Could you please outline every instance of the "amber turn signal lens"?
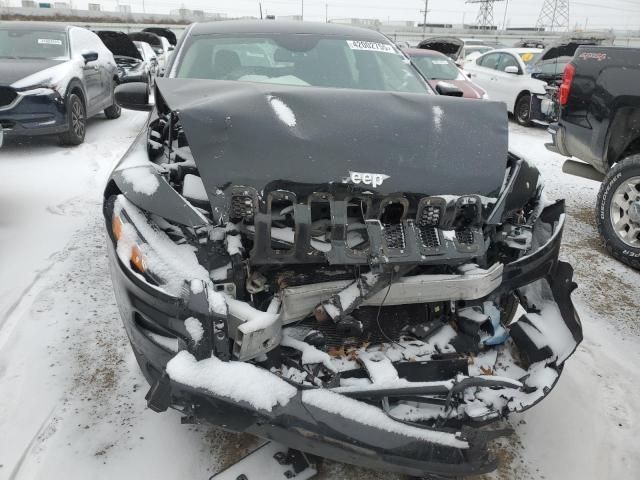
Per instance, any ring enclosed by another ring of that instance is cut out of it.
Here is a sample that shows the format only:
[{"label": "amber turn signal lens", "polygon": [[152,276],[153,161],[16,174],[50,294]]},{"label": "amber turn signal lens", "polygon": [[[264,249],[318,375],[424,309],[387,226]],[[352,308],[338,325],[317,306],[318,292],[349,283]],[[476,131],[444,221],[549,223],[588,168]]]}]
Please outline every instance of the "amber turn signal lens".
[{"label": "amber turn signal lens", "polygon": [[131,258],[131,262],[136,269],[141,273],[145,273],[145,267],[143,257],[141,252],[138,246],[134,245],[132,249]]},{"label": "amber turn signal lens", "polygon": [[121,220],[118,215],[114,215],[112,219],[112,231],[116,240],[119,240],[121,236],[122,230],[123,225]]}]

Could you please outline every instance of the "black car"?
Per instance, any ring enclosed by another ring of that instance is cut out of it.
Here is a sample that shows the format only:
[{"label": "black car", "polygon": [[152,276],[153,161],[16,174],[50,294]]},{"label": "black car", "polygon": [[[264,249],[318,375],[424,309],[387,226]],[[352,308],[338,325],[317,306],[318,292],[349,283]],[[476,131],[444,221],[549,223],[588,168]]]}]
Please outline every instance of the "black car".
[{"label": "black car", "polygon": [[609,253],[619,260],[640,271],[640,92],[637,85],[640,80],[640,49],[604,46],[580,46],[571,61],[565,67],[558,98],[561,107],[559,122],[549,127],[553,140],[546,148],[566,156],[573,156],[579,160],[567,160],[563,167],[564,172],[602,182],[596,203],[596,221],[599,232]]},{"label": "black car", "polygon": [[153,33],[159,36],[164,37],[167,39],[171,46],[175,47],[177,44],[177,38],[175,34],[171,30],[167,28],[157,27],[149,27],[142,30],[144,32],[148,32]]},{"label": "black car", "polygon": [[348,463],[417,476],[479,474],[497,467],[487,443],[508,431],[487,425],[534,406],[553,389],[566,362],[582,339],[581,324],[570,297],[574,287],[572,266],[557,259],[565,218],[563,201],[546,200],[537,169],[507,150],[508,120],[501,102],[470,102],[435,94],[397,47],[376,31],[332,24],[233,21],[192,24],[181,38],[166,77],[156,80],[155,107],[148,106],[144,83],[119,85],[116,96],[123,107],[152,111],[148,124],[112,173],[103,196],[112,279],[123,322],[141,370],[149,383],[148,406],[159,412],[175,406],[191,421],[203,421],[277,441],[286,446]]},{"label": "black car", "polygon": [[104,111],[107,118],[119,118],[121,111],[115,100],[114,91],[118,78],[118,71],[112,54],[95,34],[83,28],[37,22],[31,23],[9,22],[0,24],[0,131],[8,135],[35,135],[58,134],[63,144],[76,145],[84,142],[86,119]]},{"label": "black car", "polygon": [[143,54],[135,43],[125,33],[116,31],[99,31],[95,32],[105,45],[112,53],[118,68],[118,83],[139,82],[144,82],[151,86],[158,67],[158,63],[155,56],[148,59]]}]

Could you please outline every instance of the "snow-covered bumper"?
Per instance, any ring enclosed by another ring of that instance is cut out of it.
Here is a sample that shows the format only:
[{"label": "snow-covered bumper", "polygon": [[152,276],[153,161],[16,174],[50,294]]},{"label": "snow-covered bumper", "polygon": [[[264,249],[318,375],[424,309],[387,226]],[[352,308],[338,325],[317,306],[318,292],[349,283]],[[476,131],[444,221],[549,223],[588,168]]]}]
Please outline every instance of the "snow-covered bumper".
[{"label": "snow-covered bumper", "polygon": [[[477,474],[493,470],[497,464],[487,450],[487,442],[505,431],[488,429],[485,424],[535,405],[554,388],[565,362],[582,339],[581,324],[569,296],[575,287],[572,268],[558,259],[564,219],[564,204],[559,202],[543,206],[532,229],[534,245],[529,254],[509,263],[496,262],[490,267],[447,277],[422,275],[421,281],[400,289],[409,303],[407,291],[423,288],[422,309],[430,310],[430,316],[443,307],[454,310],[436,333],[415,331],[433,326],[429,321],[414,325],[413,339],[395,338],[371,349],[366,341],[350,348],[326,353],[296,338],[300,315],[285,306],[295,289],[282,289],[279,318],[289,314],[296,322],[277,326],[268,310],[257,320],[261,328],[245,328],[241,343],[237,331],[256,322],[237,299],[232,299],[233,284],[208,284],[193,267],[175,285],[159,286],[140,269],[139,258],[146,253],[143,245],[132,245],[130,234],[135,233],[139,242],[152,242],[153,232],[145,230],[140,210],[123,200],[120,205],[105,203],[111,271],[117,299],[136,357],[151,387],[147,397],[150,407],[159,412],[174,405],[193,421],[205,420],[232,430],[248,432],[314,454],[344,462],[419,476],[430,472],[445,475]],[[497,300],[515,294],[521,308],[505,326],[496,321]],[[239,361],[243,346],[262,344],[265,352],[248,361]],[[375,311],[385,301],[374,296],[366,300]],[[326,299],[337,291],[323,284]],[[328,372],[328,382],[320,381],[320,370]],[[401,295],[389,288],[386,299]],[[124,223],[114,224],[115,210]],[[290,305],[300,307],[306,295]],[[157,251],[169,244],[154,244]],[[439,293],[437,285],[448,285]]]},{"label": "snow-covered bumper", "polygon": [[66,120],[64,100],[56,90],[41,88],[23,92],[16,91],[8,87],[1,87],[6,90],[12,90],[5,95],[10,95],[10,103],[0,107],[0,125],[4,133],[8,135],[41,135],[61,133],[68,128]]}]

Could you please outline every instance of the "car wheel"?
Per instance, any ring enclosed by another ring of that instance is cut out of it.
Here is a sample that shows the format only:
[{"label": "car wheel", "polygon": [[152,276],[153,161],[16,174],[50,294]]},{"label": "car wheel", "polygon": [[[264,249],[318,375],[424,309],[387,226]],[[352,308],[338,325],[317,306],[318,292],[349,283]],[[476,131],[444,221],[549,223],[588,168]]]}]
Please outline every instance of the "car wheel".
[{"label": "car wheel", "polygon": [[514,112],[514,116],[518,124],[525,126],[531,126],[530,114],[531,116],[531,96],[528,94],[522,94],[518,99],[515,106]]},{"label": "car wheel", "polygon": [[104,115],[109,119],[118,119],[121,115],[121,107],[117,103],[115,99],[115,90],[117,83],[114,81],[112,88],[112,94],[113,104],[109,107],[104,110]]},{"label": "car wheel", "polygon": [[640,270],[640,153],[626,158],[614,166],[607,174],[598,193],[596,208],[596,214],[598,230],[604,242],[605,247],[612,256],[633,268]]},{"label": "car wheel", "polygon": [[81,98],[76,94],[70,94],[67,103],[67,113],[68,131],[60,135],[61,142],[65,145],[78,145],[84,142],[86,129],[86,112],[84,104]]},{"label": "car wheel", "polygon": [[104,112],[105,116],[109,119],[116,119],[120,117],[121,115],[121,108],[115,101],[115,96],[114,98],[114,102],[111,106],[104,110]]}]

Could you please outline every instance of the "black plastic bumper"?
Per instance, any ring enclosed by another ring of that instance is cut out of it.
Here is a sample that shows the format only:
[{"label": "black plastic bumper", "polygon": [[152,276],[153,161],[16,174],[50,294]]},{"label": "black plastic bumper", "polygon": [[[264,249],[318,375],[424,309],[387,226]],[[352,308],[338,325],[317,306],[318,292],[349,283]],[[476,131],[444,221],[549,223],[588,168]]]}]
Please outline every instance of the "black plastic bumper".
[{"label": "black plastic bumper", "polygon": [[[462,438],[468,442],[470,448],[458,448],[420,440],[372,426],[326,411],[304,402],[302,387],[285,406],[276,406],[270,411],[259,410],[244,402],[235,401],[212,392],[173,381],[165,372],[166,364],[176,353],[149,337],[149,331],[175,338],[185,346],[189,339],[183,320],[191,316],[202,318],[202,312],[192,310],[186,301],[169,296],[145,283],[119,260],[111,240],[108,245],[111,272],[118,305],[137,360],[147,380],[152,386],[147,397],[151,409],[162,411],[172,405],[183,406],[194,421],[206,421],[230,430],[248,433],[272,440],[302,451],[338,461],[376,469],[392,471],[407,475],[420,476],[427,474],[450,475],[474,475],[494,471],[498,462],[488,453],[487,443],[511,431],[474,428],[472,423],[459,429]],[[560,226],[544,245],[529,256],[505,266],[502,284],[497,291],[509,292],[540,279],[548,280],[563,317],[577,344],[582,340],[582,331],[579,319],[569,296],[575,287],[573,280],[570,265],[557,261],[563,230]],[[542,211],[540,219],[547,223],[560,225],[565,205],[560,202]],[[437,431],[452,432],[445,427]]]},{"label": "black plastic bumper", "polygon": [[66,110],[64,100],[56,91],[48,95],[25,95],[12,109],[0,111],[0,124],[5,135],[45,135],[62,133],[68,130],[68,124],[66,120]]}]

